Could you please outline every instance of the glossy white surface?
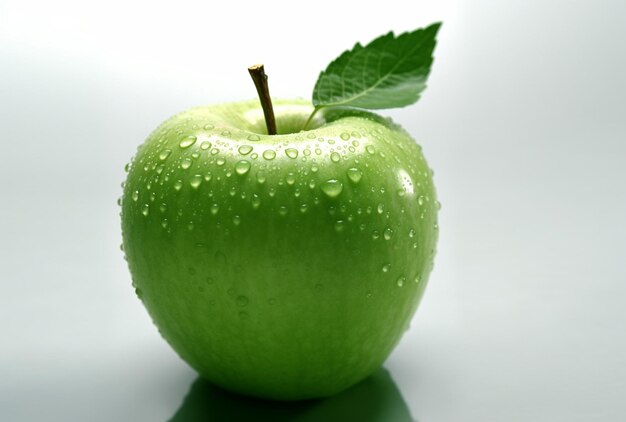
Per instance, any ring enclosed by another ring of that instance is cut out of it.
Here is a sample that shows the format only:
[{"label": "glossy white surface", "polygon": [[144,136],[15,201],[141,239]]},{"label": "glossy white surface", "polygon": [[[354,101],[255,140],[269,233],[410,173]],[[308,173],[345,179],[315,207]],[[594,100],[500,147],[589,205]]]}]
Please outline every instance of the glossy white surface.
[{"label": "glossy white surface", "polygon": [[[117,199],[125,162],[148,133],[167,116],[194,105],[252,98],[255,94],[245,66],[264,61],[275,97],[309,96],[319,69],[356,40],[365,42],[389,30],[404,31],[438,20],[444,21],[430,85],[417,106],[387,112],[419,140],[433,169],[442,204],[440,246],[432,281],[413,325],[386,365],[395,383],[376,387],[391,397],[379,410],[424,421],[617,421],[626,413],[626,342],[624,338],[626,278],[622,257],[626,248],[626,82],[626,3],[619,1],[431,1],[408,7],[404,1],[387,1],[379,8],[364,7],[362,2],[316,2],[305,7],[272,9],[263,44],[255,23],[265,3],[247,7],[241,2],[177,2],[176,6],[114,1],[95,6],[86,2],[4,0],[0,5],[0,328],[0,421],[136,421],[193,420],[194,406],[182,403],[196,377],[162,341],[132,290],[121,252]],[[373,397],[355,393],[357,398],[343,398],[312,408],[286,408],[284,413],[305,420],[345,418]],[[273,416],[282,409],[258,409],[259,403],[229,401],[218,395],[198,414],[212,412],[213,420],[230,420],[248,410]]]}]

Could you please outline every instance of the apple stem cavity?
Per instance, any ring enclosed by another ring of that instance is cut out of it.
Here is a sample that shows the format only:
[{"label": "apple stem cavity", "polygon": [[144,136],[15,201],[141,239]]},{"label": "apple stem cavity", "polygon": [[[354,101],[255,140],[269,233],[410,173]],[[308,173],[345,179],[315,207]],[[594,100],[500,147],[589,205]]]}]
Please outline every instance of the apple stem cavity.
[{"label": "apple stem cavity", "polygon": [[265,73],[263,64],[257,64],[247,68],[252,78],[256,88],[264,114],[268,134],[273,135],[277,134],[275,117],[271,99],[269,92],[268,79],[267,75]]}]

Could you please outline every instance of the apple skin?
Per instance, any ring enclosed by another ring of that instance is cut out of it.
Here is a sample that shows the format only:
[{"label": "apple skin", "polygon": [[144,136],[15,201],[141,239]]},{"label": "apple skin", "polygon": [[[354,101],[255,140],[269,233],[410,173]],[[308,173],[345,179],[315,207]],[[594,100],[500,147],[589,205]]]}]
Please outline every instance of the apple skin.
[{"label": "apple skin", "polygon": [[374,114],[356,111],[320,112],[308,131],[299,132],[313,107],[307,101],[274,101],[279,135],[268,136],[258,101],[192,108],[165,121],[147,139],[129,165],[122,201],[123,246],[137,293],[164,338],[183,359],[208,380],[228,390],[247,395],[282,400],[299,400],[333,395],[359,382],[380,367],[407,329],[425,289],[432,266],[438,234],[437,218],[438,204],[430,170],[419,147],[402,128]]}]

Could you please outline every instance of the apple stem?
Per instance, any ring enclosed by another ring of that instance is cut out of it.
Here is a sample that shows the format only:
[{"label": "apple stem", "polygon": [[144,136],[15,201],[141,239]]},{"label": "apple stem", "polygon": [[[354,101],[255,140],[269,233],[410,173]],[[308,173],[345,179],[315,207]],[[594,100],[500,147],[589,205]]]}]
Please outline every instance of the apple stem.
[{"label": "apple stem", "polygon": [[271,98],[269,93],[268,78],[265,73],[263,64],[258,64],[249,67],[248,70],[252,78],[256,88],[264,114],[268,134],[273,135],[277,134],[275,117],[272,104]]},{"label": "apple stem", "polygon": [[315,107],[311,114],[309,116],[307,120],[304,125],[304,126],[302,130],[306,130],[313,119],[315,115],[321,108],[322,107]]}]

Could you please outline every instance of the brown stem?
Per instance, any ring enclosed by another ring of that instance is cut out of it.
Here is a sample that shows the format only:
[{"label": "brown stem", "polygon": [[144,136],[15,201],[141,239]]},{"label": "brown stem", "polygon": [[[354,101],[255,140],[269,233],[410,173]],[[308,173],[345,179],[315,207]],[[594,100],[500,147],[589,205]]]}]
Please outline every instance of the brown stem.
[{"label": "brown stem", "polygon": [[264,71],[264,64],[258,64],[249,67],[248,70],[252,78],[256,88],[264,114],[268,135],[274,135],[277,133],[276,128],[276,123],[270,95],[269,96],[268,78]]}]

